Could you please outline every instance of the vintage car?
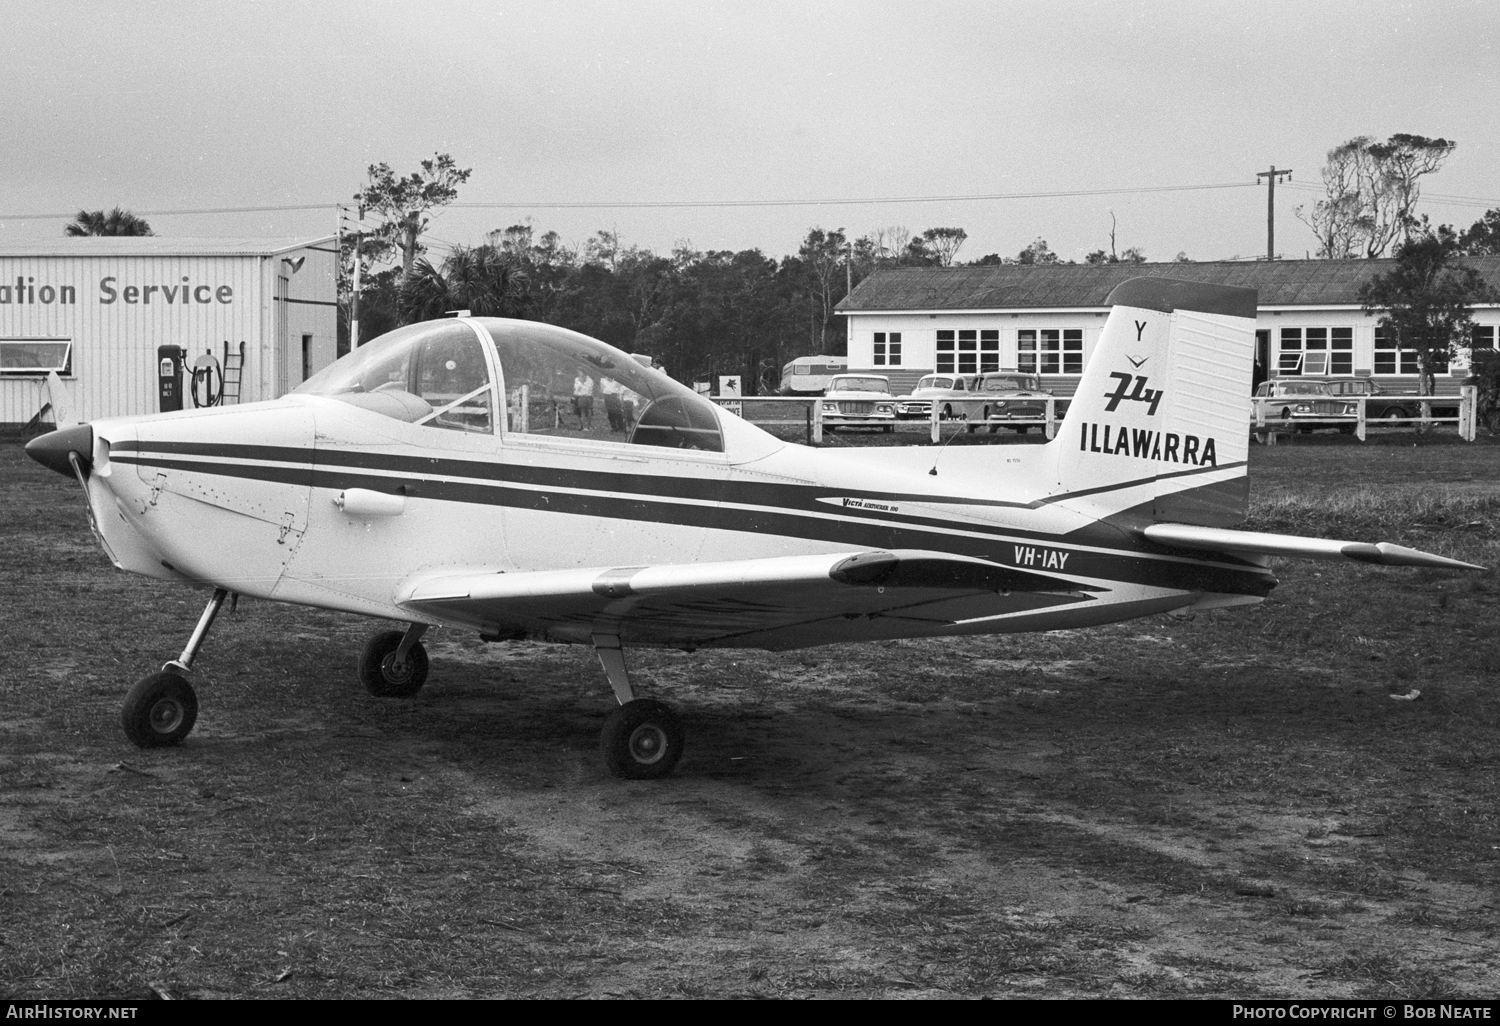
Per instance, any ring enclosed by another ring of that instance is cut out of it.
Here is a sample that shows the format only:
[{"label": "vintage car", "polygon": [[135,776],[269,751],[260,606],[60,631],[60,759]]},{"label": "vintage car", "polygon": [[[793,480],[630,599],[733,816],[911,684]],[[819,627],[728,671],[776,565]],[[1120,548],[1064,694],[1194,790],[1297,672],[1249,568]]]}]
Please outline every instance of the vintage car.
[{"label": "vintage car", "polygon": [[[1013,372],[993,372],[982,375],[967,406],[968,429],[971,433],[980,425],[976,422],[988,422],[988,429],[992,434],[1002,425],[998,422],[1021,420],[1040,421],[1046,417],[1048,399],[1053,394],[1042,387],[1039,376]],[[1054,416],[1060,418],[1065,411],[1066,401],[1056,401],[1054,405]],[[1030,424],[1012,425],[1017,433],[1027,433]]]},{"label": "vintage car", "polygon": [[824,396],[820,400],[823,424],[826,430],[833,431],[840,427],[877,427],[887,432],[892,431],[896,417],[896,401],[890,392],[888,379],[883,376],[864,374],[838,374],[831,378]]},{"label": "vintage car", "polygon": [[[1397,420],[1421,417],[1422,396],[1389,392],[1372,378],[1330,379],[1327,383],[1332,395],[1354,397],[1365,396],[1365,416],[1367,420]],[[1458,405],[1455,396],[1430,396],[1432,417],[1458,417]]]},{"label": "vintage car", "polygon": [[[1261,383],[1255,390],[1256,405],[1264,407],[1266,424],[1295,425],[1298,431],[1309,432],[1321,428],[1337,429],[1346,433],[1354,432],[1358,412],[1357,403],[1335,395],[1326,381],[1280,379]],[[1256,411],[1252,406],[1251,425],[1257,424]]]},{"label": "vintage car", "polygon": [[934,402],[938,404],[939,418],[948,419],[966,414],[969,399],[978,380],[977,376],[957,374],[931,374],[920,378],[910,394],[897,397],[897,419],[930,419]]}]

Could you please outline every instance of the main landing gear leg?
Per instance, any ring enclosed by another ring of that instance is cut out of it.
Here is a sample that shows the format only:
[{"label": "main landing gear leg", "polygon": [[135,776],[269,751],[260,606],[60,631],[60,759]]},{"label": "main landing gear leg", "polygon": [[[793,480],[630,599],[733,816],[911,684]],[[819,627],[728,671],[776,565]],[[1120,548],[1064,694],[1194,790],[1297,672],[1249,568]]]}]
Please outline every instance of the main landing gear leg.
[{"label": "main landing gear leg", "polygon": [[226,589],[216,587],[187,644],[177,659],[167,662],[159,672],[147,676],[135,684],[127,695],[122,708],[122,726],[127,737],[140,748],[159,747],[177,744],[191,732],[196,720],[198,705],[195,691],[184,677],[189,673],[199,651],[228,594]]},{"label": "main landing gear leg", "polygon": [[595,634],[591,640],[619,704],[606,720],[601,735],[601,752],[607,767],[613,775],[629,779],[657,779],[671,773],[681,756],[685,732],[676,714],[664,703],[649,699],[637,699],[631,686],[619,638],[615,635]]}]

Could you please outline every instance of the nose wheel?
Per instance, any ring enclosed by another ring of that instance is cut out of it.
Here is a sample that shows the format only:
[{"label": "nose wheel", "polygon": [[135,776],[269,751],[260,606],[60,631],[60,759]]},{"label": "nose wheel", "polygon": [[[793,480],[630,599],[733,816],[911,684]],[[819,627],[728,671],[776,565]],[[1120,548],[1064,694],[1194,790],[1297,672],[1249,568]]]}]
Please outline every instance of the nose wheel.
[{"label": "nose wheel", "polygon": [[194,689],[183,677],[174,672],[165,671],[152,674],[137,682],[128,693],[122,709],[122,727],[128,738],[139,747],[146,748],[170,746],[180,743],[191,731],[196,721],[198,704]]},{"label": "nose wheel", "polygon": [[186,677],[213,623],[229,594],[226,589],[218,588],[213,593],[188,643],[178,658],[165,664],[161,670],[138,681],[127,694],[121,713],[122,729],[131,742],[142,748],[171,746],[180,743],[194,728],[198,711],[197,695]]}]

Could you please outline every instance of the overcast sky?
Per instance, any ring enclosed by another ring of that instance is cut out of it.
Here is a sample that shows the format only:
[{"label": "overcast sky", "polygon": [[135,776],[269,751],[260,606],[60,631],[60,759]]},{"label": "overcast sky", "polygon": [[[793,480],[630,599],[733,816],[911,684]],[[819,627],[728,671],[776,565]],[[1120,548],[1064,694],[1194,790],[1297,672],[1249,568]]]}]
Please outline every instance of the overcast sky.
[{"label": "overcast sky", "polygon": [[[538,204],[501,209],[448,209],[430,229],[440,243],[475,244],[486,231],[525,220],[579,245],[598,228],[618,229],[624,242],[664,252],[684,241],[699,249],[760,249],[773,257],[795,251],[807,228],[964,227],[970,236],[958,259],[1015,253],[1039,236],[1066,260],[1108,246],[1111,211],[1118,220],[1118,247],[1140,246],[1151,259],[1252,257],[1266,249],[1266,190],[1254,176],[1274,163],[1295,173],[1277,192],[1277,250],[1301,258],[1315,243],[1292,209],[1313,203],[1326,151],[1353,136],[1408,132],[1458,141],[1447,168],[1425,180],[1422,213],[1464,227],[1499,203],[1500,5],[1492,0],[1183,2],[734,2],[433,2],[116,3],[7,0],[0,56],[0,216],[122,207],[136,212],[321,203],[321,210],[189,216],[145,214],[159,235],[295,235],[332,233],[335,203],[351,198],[373,161],[407,172],[437,151],[474,170],[460,202]],[[1043,198],[785,207],[550,209],[541,204],[945,197],[1231,184],[1239,188]],[[0,246],[59,236],[65,220],[0,220]]]}]

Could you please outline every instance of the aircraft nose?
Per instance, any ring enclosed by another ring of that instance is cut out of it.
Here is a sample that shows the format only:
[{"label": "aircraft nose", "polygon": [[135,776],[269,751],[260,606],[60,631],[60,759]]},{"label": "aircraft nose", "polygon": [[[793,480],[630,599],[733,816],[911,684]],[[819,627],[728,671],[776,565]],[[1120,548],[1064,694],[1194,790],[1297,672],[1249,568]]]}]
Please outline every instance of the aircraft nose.
[{"label": "aircraft nose", "polygon": [[94,443],[93,428],[85,424],[62,429],[39,436],[26,444],[25,450],[28,455],[42,465],[71,478],[74,473],[69,454],[76,453],[81,461],[86,474],[90,466]]}]

